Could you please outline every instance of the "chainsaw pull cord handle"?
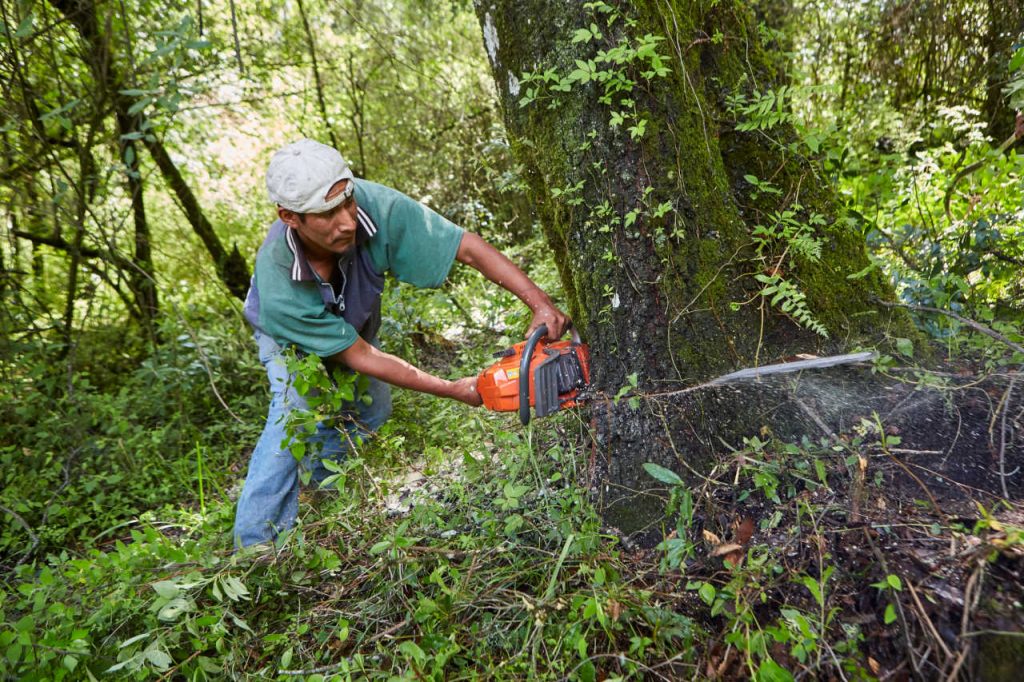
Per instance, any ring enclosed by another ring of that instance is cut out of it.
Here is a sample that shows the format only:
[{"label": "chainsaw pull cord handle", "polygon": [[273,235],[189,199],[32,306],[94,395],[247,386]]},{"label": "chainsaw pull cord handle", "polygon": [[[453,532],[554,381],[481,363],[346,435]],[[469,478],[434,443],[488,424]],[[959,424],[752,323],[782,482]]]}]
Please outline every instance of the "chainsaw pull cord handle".
[{"label": "chainsaw pull cord handle", "polygon": [[519,384],[519,417],[523,426],[528,425],[531,417],[531,411],[529,398],[530,394],[530,383],[531,379],[529,370],[534,350],[537,344],[548,332],[546,324],[540,324],[528,338],[520,361]]}]

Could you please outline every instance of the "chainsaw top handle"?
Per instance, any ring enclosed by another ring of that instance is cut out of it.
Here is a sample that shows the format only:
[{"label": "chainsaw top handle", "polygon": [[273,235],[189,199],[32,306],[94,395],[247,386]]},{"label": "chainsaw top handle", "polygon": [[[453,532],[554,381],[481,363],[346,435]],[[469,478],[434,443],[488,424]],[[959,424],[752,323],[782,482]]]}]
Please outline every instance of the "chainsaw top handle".
[{"label": "chainsaw top handle", "polygon": [[541,324],[532,332],[528,338],[520,360],[519,385],[519,417],[523,426],[528,425],[531,417],[531,411],[529,399],[530,392],[529,388],[530,382],[530,376],[529,369],[535,347],[540,340],[546,335],[548,330],[546,324]]},{"label": "chainsaw top handle", "polygon": [[[519,416],[523,426],[527,426],[531,418],[530,405],[530,386],[531,378],[529,369],[536,345],[547,335],[548,331],[547,325],[542,323],[531,333],[526,342],[520,361],[519,384]],[[573,326],[571,330],[573,342],[579,344],[581,340],[579,334]]]}]

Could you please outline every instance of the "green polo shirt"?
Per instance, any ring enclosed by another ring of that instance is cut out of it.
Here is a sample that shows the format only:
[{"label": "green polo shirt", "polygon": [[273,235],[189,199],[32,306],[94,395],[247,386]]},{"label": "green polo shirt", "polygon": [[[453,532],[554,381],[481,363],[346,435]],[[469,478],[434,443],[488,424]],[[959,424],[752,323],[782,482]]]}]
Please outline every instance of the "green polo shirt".
[{"label": "green polo shirt", "polygon": [[462,229],[422,204],[391,188],[357,178],[355,192],[358,225],[356,247],[339,260],[339,269],[346,275],[340,291],[323,281],[308,263],[297,235],[280,221],[275,221],[257,255],[252,283],[245,303],[245,316],[256,329],[271,336],[282,347],[294,346],[304,352],[326,358],[349,348],[359,337],[359,330],[371,325],[374,312],[378,315],[385,274],[390,273],[400,281],[419,287],[438,287],[446,280],[464,233]]}]

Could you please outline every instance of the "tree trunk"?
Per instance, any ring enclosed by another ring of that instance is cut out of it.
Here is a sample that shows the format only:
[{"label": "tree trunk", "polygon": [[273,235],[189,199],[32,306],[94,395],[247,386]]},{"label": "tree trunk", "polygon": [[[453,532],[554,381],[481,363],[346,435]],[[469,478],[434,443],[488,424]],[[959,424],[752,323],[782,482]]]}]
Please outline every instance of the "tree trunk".
[{"label": "tree trunk", "polygon": [[[895,336],[913,335],[905,317],[875,305],[874,296],[885,300],[893,294],[877,269],[863,274],[869,265],[859,224],[839,210],[834,193],[784,119],[772,121],[773,104],[759,115],[749,107],[781,80],[759,42],[757,27],[743,3],[658,0],[621,4],[556,2],[552,0],[477,0],[476,6],[513,150],[525,167],[548,242],[554,253],[573,320],[591,345],[592,377],[598,395],[615,395],[635,373],[640,403],[594,401],[594,432],[609,495],[616,487],[639,492],[653,483],[640,467],[647,460],[692,475],[709,470],[722,444],[756,432],[760,418],[751,405],[717,395],[656,398],[737,368],[777,361],[795,353],[828,353],[874,338],[886,328]],[[605,508],[608,521],[628,531],[651,521],[658,506],[641,503],[646,497],[632,492]],[[716,424],[707,423],[708,410],[717,411]],[[820,259],[807,247],[817,240]]]},{"label": "tree trunk", "polygon": [[144,332],[148,338],[153,339],[157,336],[155,322],[159,309],[151,242],[151,234],[145,212],[144,189],[135,141],[127,136],[138,131],[139,117],[127,114],[130,104],[126,106],[125,97],[118,95],[115,99],[115,115],[120,136],[119,147],[120,157],[126,166],[126,183],[131,202],[135,231],[133,268],[129,273],[130,287],[136,302]]},{"label": "tree trunk", "polygon": [[198,201],[160,140],[150,135],[142,139],[168,186],[177,198],[194,231],[200,238],[213,260],[218,276],[232,294],[241,300],[245,299],[250,280],[248,265],[233,243],[230,253],[223,246],[212,225],[206,217]]}]

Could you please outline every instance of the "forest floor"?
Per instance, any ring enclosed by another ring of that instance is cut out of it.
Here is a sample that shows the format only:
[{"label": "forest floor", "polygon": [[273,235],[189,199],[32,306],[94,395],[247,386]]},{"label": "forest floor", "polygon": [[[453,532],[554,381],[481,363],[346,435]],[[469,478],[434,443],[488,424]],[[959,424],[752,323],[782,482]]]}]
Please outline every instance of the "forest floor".
[{"label": "forest floor", "polygon": [[[69,547],[11,571],[0,594],[0,677],[15,679],[89,679],[115,673],[146,679],[180,679],[569,680],[1017,680],[1024,663],[1024,429],[1016,373],[1003,367],[944,367],[928,372],[885,366],[886,390],[870,400],[846,400],[847,414],[834,425],[837,383],[803,378],[796,393],[814,436],[784,438],[764,428],[721,456],[703,480],[688,484],[670,471],[647,470],[668,506],[645,533],[623,534],[602,518],[592,481],[594,444],[584,412],[569,410],[522,428],[513,415],[498,415],[408,392],[399,395],[392,420],[339,467],[335,490],[302,493],[299,525],[271,549],[233,552],[229,545],[234,506],[231,482],[244,474],[244,451],[220,484],[209,483],[205,495],[144,513],[80,547]],[[458,349],[452,347],[440,365],[451,363]]]},{"label": "forest floor", "polygon": [[[1016,680],[1024,659],[1024,474],[1024,403],[1014,391],[1017,374],[960,366],[928,371],[889,367],[882,392],[854,407],[872,407],[856,420],[845,414],[846,431],[834,431],[816,414],[810,421],[826,433],[818,441],[782,442],[765,430],[729,456],[701,486],[687,486],[687,503],[679,499],[683,486],[675,488],[664,519],[645,532],[628,536],[602,525],[603,545],[594,551],[613,560],[619,581],[700,627],[692,655],[648,659],[632,668],[646,678],[777,679],[767,659],[790,671],[830,679],[956,680],[961,679]],[[426,499],[445,501],[447,488],[464,477],[461,461],[439,469],[421,462],[388,484],[387,513],[401,516]],[[555,450],[583,453],[591,449],[585,430],[558,428],[538,431],[534,452]],[[594,666],[595,679],[613,678],[631,670],[611,656],[617,636],[608,641],[610,662]],[[805,385],[800,409],[812,414],[825,394]],[[628,609],[609,598],[606,616],[616,620]],[[526,493],[519,502],[543,510],[547,501]],[[491,466],[502,465],[495,450],[479,454]]]},{"label": "forest floor", "polygon": [[[637,579],[705,627],[708,634],[698,672],[712,679],[737,679],[756,674],[747,649],[761,647],[783,668],[834,679],[867,674],[878,679],[1017,680],[1024,662],[1024,407],[1016,371],[957,364],[929,370],[888,366],[882,374],[850,382],[834,377],[788,381],[782,400],[798,403],[818,441],[781,442],[766,428],[717,463],[710,478],[690,489],[685,505],[669,504],[687,518],[656,546],[624,554]],[[675,542],[688,557],[673,571],[665,571],[665,555]],[[686,452],[681,433],[674,443]],[[744,389],[751,396],[766,387]]]}]

